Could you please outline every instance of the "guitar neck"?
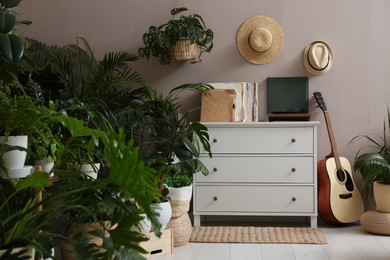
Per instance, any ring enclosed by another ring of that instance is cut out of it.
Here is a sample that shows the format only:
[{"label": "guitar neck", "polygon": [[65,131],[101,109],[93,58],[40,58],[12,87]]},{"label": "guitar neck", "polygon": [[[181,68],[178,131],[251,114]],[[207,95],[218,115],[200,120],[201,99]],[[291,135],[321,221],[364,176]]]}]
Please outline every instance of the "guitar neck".
[{"label": "guitar neck", "polygon": [[336,168],[338,169],[342,169],[341,164],[337,148],[334,134],[333,132],[329,114],[327,111],[324,111],[324,113],[327,129],[331,147],[331,152],[330,156],[332,156],[335,158]]}]

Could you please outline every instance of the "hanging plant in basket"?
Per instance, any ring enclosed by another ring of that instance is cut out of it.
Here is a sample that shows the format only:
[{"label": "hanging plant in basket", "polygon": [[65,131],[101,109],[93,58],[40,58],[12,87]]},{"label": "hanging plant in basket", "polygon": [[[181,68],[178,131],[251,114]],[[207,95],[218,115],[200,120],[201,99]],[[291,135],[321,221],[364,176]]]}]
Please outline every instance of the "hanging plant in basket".
[{"label": "hanging plant in basket", "polygon": [[139,55],[149,60],[150,56],[157,57],[162,65],[169,64],[171,60],[194,60],[193,63],[201,61],[200,57],[204,52],[208,53],[212,50],[214,34],[211,29],[207,29],[202,17],[200,15],[196,14],[186,16],[182,15],[176,19],[175,16],[189,9],[182,7],[180,8],[175,8],[171,10],[172,19],[166,23],[159,26],[150,26],[148,32],[143,35],[144,47],[139,48]]}]

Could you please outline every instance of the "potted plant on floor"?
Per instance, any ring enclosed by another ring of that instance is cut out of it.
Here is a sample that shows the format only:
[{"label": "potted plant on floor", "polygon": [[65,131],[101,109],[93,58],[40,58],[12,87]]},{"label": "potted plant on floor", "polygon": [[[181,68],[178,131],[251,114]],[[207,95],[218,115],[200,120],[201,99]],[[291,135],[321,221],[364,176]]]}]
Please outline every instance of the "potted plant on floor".
[{"label": "potted plant on floor", "polygon": [[147,59],[151,56],[157,57],[162,65],[170,64],[170,60],[196,60],[201,61],[200,58],[204,52],[208,53],[212,50],[214,34],[211,29],[207,29],[202,17],[200,15],[196,14],[186,16],[182,15],[178,18],[174,17],[189,9],[182,7],[180,8],[175,8],[171,10],[172,19],[166,23],[159,26],[150,26],[148,32],[143,35],[143,39],[144,47],[139,48],[139,55]]},{"label": "potted plant on floor", "polygon": [[[354,137],[353,141],[357,139],[364,139],[369,141],[371,145],[361,148],[358,152],[354,162],[354,170],[359,171],[362,177],[362,183],[367,195],[373,193],[377,211],[390,213],[390,199],[389,201],[390,193],[390,147],[388,143],[390,122],[390,112],[388,108],[387,124],[385,120],[383,130],[383,136],[379,136],[376,138],[369,135],[361,135]],[[376,151],[364,153],[360,153],[363,148],[374,148]]]},{"label": "potted plant on floor", "polygon": [[[144,126],[141,132],[146,133],[145,141],[140,145],[143,149],[146,163],[157,171],[159,182],[159,190],[163,191],[166,184],[166,178],[172,179],[189,177],[192,181],[192,174],[196,172],[201,172],[207,176],[208,170],[199,159],[200,151],[211,153],[207,128],[202,124],[198,122],[190,122],[188,118],[189,113],[196,110],[195,108],[180,114],[180,104],[179,100],[181,92],[187,90],[203,93],[212,87],[208,85],[199,83],[200,84],[184,84],[171,90],[167,96],[164,96],[153,89],[149,90],[149,99],[146,103],[146,114]],[[190,203],[190,199],[183,201],[188,205],[177,205],[178,207],[186,209],[180,216],[186,214]],[[175,209],[173,209],[173,216],[179,217]],[[171,205],[175,205],[179,202],[173,202],[171,197]],[[186,223],[191,224],[187,214]],[[182,222],[176,226],[182,226]],[[178,235],[174,232],[174,237]]]}]

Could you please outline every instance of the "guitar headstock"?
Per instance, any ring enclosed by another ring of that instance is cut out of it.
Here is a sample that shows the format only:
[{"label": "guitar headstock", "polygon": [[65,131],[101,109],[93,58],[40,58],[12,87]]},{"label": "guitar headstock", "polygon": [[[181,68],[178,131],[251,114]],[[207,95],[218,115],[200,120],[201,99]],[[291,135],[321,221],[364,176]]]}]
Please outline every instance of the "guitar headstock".
[{"label": "guitar headstock", "polygon": [[313,94],[316,102],[323,112],[326,112],[327,110],[327,108],[324,100],[323,99],[322,94],[319,92],[314,92]]}]

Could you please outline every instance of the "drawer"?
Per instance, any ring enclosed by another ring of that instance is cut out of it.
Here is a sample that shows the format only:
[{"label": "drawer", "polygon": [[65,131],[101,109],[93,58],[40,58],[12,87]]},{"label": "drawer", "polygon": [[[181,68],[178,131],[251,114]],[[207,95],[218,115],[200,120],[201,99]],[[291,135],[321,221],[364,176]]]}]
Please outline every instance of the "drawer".
[{"label": "drawer", "polygon": [[314,205],[314,186],[293,186],[271,185],[232,185],[220,186],[214,185],[208,186],[204,185],[200,185],[196,187],[196,198],[195,207],[197,212],[232,212],[253,213],[257,212],[270,213],[310,213],[315,212]]},{"label": "drawer", "polygon": [[252,182],[283,183],[314,183],[314,166],[315,164],[313,156],[271,156],[241,155],[224,155],[224,156],[217,154],[211,158],[207,157],[202,157],[201,159],[204,165],[209,169],[210,173],[206,176],[201,173],[197,173],[196,178],[197,183],[206,182],[210,183],[217,182],[227,183],[231,182],[238,183]]},{"label": "drawer", "polygon": [[258,128],[254,127],[248,128],[235,128],[233,127],[217,128],[208,127],[208,131],[210,138],[210,143],[213,154],[216,153],[314,153],[314,131],[313,127],[270,127]]}]

